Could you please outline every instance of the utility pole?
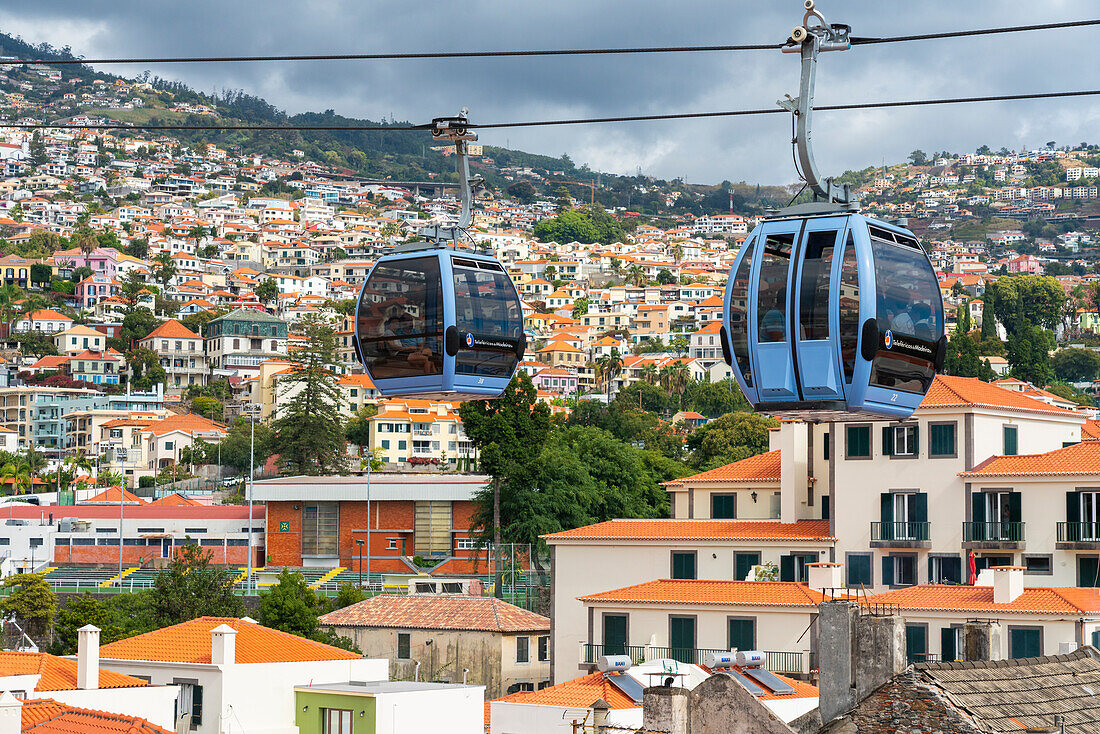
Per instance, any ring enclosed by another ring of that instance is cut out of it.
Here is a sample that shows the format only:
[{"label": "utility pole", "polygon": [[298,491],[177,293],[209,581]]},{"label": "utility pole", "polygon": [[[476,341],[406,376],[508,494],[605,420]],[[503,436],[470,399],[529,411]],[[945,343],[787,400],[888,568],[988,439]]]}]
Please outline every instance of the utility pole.
[{"label": "utility pole", "polygon": [[[366,538],[366,558],[367,578],[368,590],[370,585],[370,563],[371,541],[371,486],[372,464],[373,455],[369,457],[367,467],[367,500],[366,505],[367,515]],[[360,572],[362,572],[362,557],[360,560]],[[362,585],[360,580],[360,586]]]},{"label": "utility pole", "polygon": [[252,590],[252,577],[253,555],[252,545],[253,537],[253,493],[255,468],[254,463],[255,433],[255,416],[250,414],[251,437],[250,442],[250,471],[247,502],[248,504],[248,540],[247,553],[248,557],[247,568],[247,576],[246,595]]}]

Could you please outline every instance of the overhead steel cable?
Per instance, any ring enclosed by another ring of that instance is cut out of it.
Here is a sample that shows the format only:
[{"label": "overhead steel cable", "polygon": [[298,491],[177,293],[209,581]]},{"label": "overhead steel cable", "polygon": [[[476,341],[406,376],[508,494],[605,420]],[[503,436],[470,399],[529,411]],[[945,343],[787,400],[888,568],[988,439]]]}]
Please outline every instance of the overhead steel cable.
[{"label": "overhead steel cable", "polygon": [[[703,52],[774,51],[790,44],[789,40],[781,43],[630,47],[614,48],[535,49],[425,52],[363,53],[284,55],[221,56],[140,57],[40,59],[8,59],[1,63],[17,65],[75,65],[213,63],[323,61],[429,60],[434,59],[524,57],[688,53]],[[1043,30],[1065,29],[1100,25],[1100,19],[1082,20],[981,29],[886,37],[852,37],[852,46],[991,35]]]},{"label": "overhead steel cable", "polygon": [[[168,131],[300,131],[379,132],[432,130],[432,124],[383,126],[375,125],[254,125],[238,124],[216,125],[152,124],[145,125],[113,122],[84,124],[70,123],[0,123],[0,128],[29,129]],[[494,129],[672,120],[788,114],[788,110],[777,107],[769,108],[723,111],[561,119],[491,123],[466,123],[468,129]],[[943,98],[822,105],[813,107],[815,112],[838,111],[993,102],[1100,96],[1100,89],[1052,92]]]}]

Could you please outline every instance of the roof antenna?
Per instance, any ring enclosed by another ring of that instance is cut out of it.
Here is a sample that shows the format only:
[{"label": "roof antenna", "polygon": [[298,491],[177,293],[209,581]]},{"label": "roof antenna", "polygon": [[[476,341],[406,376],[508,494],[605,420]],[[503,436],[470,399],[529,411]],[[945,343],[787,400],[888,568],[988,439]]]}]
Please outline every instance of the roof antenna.
[{"label": "roof antenna", "polygon": [[786,99],[777,101],[778,105],[794,114],[795,134],[792,143],[796,146],[798,162],[804,179],[814,193],[815,199],[821,198],[830,203],[838,203],[854,209],[857,202],[853,201],[850,183],[838,184],[831,178],[822,178],[815,163],[811,143],[811,122],[818,52],[845,50],[850,49],[850,26],[841,24],[828,24],[820,12],[816,10],[814,0],[805,0],[804,5],[806,11],[801,25],[793,30],[786,46],[781,49],[785,53],[800,53],[802,62],[799,96],[795,98],[785,95]]},{"label": "roof antenna", "polygon": [[458,175],[461,210],[457,224],[452,227],[444,227],[438,224],[424,230],[424,235],[427,240],[440,245],[449,241],[453,247],[457,247],[459,237],[465,236],[472,220],[472,189],[484,184],[484,178],[480,176],[470,177],[468,158],[468,142],[478,140],[477,134],[469,129],[468,109],[464,107],[456,117],[433,118],[431,130],[433,140],[455,143],[456,167]]}]

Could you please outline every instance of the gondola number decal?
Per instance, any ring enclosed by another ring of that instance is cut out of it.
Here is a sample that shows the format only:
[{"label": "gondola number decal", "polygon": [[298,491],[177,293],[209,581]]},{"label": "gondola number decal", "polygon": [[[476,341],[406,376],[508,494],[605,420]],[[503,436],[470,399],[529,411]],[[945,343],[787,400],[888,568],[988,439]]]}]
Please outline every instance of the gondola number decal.
[{"label": "gondola number decal", "polygon": [[892,330],[886,330],[884,337],[884,345],[887,350],[891,349],[893,342]]},{"label": "gondola number decal", "polygon": [[891,398],[891,402],[896,402],[898,395],[897,393],[893,393]]}]

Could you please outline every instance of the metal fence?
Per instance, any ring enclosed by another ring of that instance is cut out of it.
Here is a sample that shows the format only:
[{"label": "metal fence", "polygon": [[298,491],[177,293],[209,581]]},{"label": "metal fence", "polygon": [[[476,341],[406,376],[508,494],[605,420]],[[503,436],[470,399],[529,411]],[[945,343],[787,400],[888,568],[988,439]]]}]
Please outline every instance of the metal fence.
[{"label": "metal fence", "polygon": [[[727,649],[712,649],[684,648],[648,645],[606,645],[585,643],[583,653],[583,663],[594,664],[604,655],[626,655],[636,663],[660,659],[672,659],[697,665],[704,665],[708,653],[729,653]],[[765,668],[771,672],[793,674],[808,674],[816,661],[810,652],[788,651],[763,651],[765,656]]]}]

